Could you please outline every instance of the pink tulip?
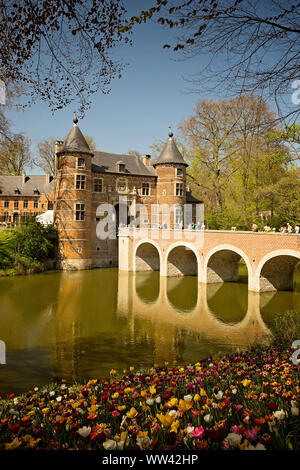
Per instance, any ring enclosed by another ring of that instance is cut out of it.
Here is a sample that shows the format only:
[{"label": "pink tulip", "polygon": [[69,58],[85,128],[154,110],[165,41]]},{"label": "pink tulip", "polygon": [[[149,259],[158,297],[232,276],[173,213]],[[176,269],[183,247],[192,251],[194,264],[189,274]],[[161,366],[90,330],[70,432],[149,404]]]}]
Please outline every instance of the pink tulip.
[{"label": "pink tulip", "polygon": [[200,427],[196,427],[192,434],[193,437],[200,439],[202,439],[204,435],[205,431],[203,427],[204,426],[198,426]]}]

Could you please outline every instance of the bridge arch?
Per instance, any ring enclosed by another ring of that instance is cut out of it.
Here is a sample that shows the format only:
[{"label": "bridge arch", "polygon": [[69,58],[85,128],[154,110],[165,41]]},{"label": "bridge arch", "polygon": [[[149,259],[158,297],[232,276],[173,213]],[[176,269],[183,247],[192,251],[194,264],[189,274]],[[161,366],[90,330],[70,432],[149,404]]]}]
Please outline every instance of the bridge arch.
[{"label": "bridge arch", "polygon": [[183,241],[178,241],[170,246],[167,250],[165,256],[165,272],[167,276],[195,275],[199,278],[200,270],[200,266],[201,262],[199,254],[193,245],[187,242]]},{"label": "bridge arch", "polygon": [[224,245],[219,245],[210,250],[207,254],[204,263],[204,282],[208,283],[227,282],[237,282],[239,278],[238,272],[238,268],[241,258],[243,259],[247,267],[248,275],[248,285],[249,283],[249,279],[252,273],[252,268],[248,257],[241,249],[229,244],[222,244]]},{"label": "bridge arch", "polygon": [[256,272],[257,279],[259,280],[259,288],[260,292],[282,290],[293,290],[293,275],[295,267],[300,260],[300,252],[295,250],[281,249],[272,252],[264,256],[258,264]]},{"label": "bridge arch", "polygon": [[148,239],[143,239],[138,242],[135,248],[133,258],[133,269],[135,272],[142,271],[160,271],[161,267],[162,254],[160,248],[158,244],[152,240]]}]

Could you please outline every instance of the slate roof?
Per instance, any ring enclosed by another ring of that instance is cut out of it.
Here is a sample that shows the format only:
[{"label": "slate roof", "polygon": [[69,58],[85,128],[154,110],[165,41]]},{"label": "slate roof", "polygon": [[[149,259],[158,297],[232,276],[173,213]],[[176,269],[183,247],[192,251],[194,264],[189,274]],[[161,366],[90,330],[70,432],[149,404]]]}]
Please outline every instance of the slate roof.
[{"label": "slate roof", "polygon": [[186,191],[186,202],[193,203],[203,203],[203,201],[199,200],[192,195],[191,191]]},{"label": "slate roof", "polygon": [[176,145],[176,144],[173,139],[173,135],[174,134],[170,133],[169,138],[162,151],[160,155],[153,164],[153,166],[160,164],[170,163],[179,164],[183,165],[188,166],[188,165],[184,160]]},{"label": "slate roof", "polygon": [[57,153],[59,154],[63,152],[79,152],[86,153],[92,155],[93,155],[93,153],[90,149],[82,133],[78,127],[76,123],[75,123],[64,141],[61,150]]},{"label": "slate roof", "polygon": [[[24,185],[22,182],[22,176],[0,175],[0,195],[15,196],[38,196],[43,193],[47,195],[53,187],[53,179],[48,185],[46,182],[46,175],[36,175],[26,176]],[[15,193],[16,189],[20,191],[20,193]],[[35,189],[39,191],[39,193],[34,193]]]},{"label": "slate roof", "polygon": [[[153,176],[157,176],[155,171],[152,166],[145,166],[142,161],[141,157],[134,155],[109,153],[100,151],[95,151],[94,156],[92,162],[92,171],[96,172],[109,173],[120,173],[120,175],[130,175]],[[125,172],[119,172],[117,163],[121,163],[125,164]]]}]

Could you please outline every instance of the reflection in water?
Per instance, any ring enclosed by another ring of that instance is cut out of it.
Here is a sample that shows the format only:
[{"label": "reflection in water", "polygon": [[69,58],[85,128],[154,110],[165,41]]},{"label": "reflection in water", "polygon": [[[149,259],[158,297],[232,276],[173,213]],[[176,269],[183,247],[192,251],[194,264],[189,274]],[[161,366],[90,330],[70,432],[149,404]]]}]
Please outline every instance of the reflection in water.
[{"label": "reflection in water", "polygon": [[198,284],[195,277],[171,278],[159,277],[159,273],[118,273],[118,269],[102,269],[89,271],[51,273],[13,278],[0,278],[0,339],[5,341],[7,350],[6,365],[0,365],[0,394],[24,392],[28,388],[42,385],[52,380],[82,381],[92,377],[106,377],[112,368],[120,369],[133,364],[140,367],[152,366],[154,362],[173,361],[192,363],[212,353],[228,351],[233,343],[244,347],[256,339],[271,334],[268,328],[273,312],[283,312],[291,308],[300,310],[300,293],[285,292],[260,294],[248,292],[246,286],[238,283],[206,285]]},{"label": "reflection in water", "polygon": [[193,310],[196,306],[197,302],[198,290],[198,286],[197,277],[193,276],[181,276],[179,277],[171,277],[167,278],[167,289],[168,299],[170,303],[177,311],[188,312]]}]

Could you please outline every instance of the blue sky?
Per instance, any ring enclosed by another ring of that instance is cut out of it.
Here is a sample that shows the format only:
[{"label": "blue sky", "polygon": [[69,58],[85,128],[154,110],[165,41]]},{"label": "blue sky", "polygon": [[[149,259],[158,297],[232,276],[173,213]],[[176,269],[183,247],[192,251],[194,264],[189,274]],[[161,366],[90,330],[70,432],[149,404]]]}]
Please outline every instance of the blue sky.
[{"label": "blue sky", "polygon": [[[79,126],[84,134],[92,136],[96,143],[97,149],[109,152],[125,153],[131,150],[137,150],[142,153],[151,153],[150,145],[157,139],[167,139],[168,131],[168,126],[172,126],[175,136],[178,125],[180,121],[189,117],[193,112],[194,107],[197,102],[208,97],[197,94],[186,93],[189,86],[183,77],[196,73],[200,68],[203,57],[197,57],[187,61],[175,60],[181,57],[170,50],[162,48],[163,44],[174,38],[174,31],[163,28],[155,23],[138,25],[133,33],[133,46],[123,46],[115,50],[114,55],[129,65],[124,68],[123,77],[112,82],[110,93],[105,95],[100,93],[93,95],[93,100],[91,108],[87,113],[84,119],[79,121]],[[13,123],[13,131],[18,132],[23,132],[31,138],[33,155],[35,154],[37,142],[47,138],[53,138],[63,140],[72,126],[73,113],[76,109],[75,103],[53,115],[45,103],[38,103],[22,112],[10,112],[6,114]],[[133,0],[129,2],[131,8],[130,13],[134,14],[141,9],[151,6],[153,2],[148,0]],[[36,169],[29,172],[40,173]],[[138,5],[137,9],[133,8]]]}]

